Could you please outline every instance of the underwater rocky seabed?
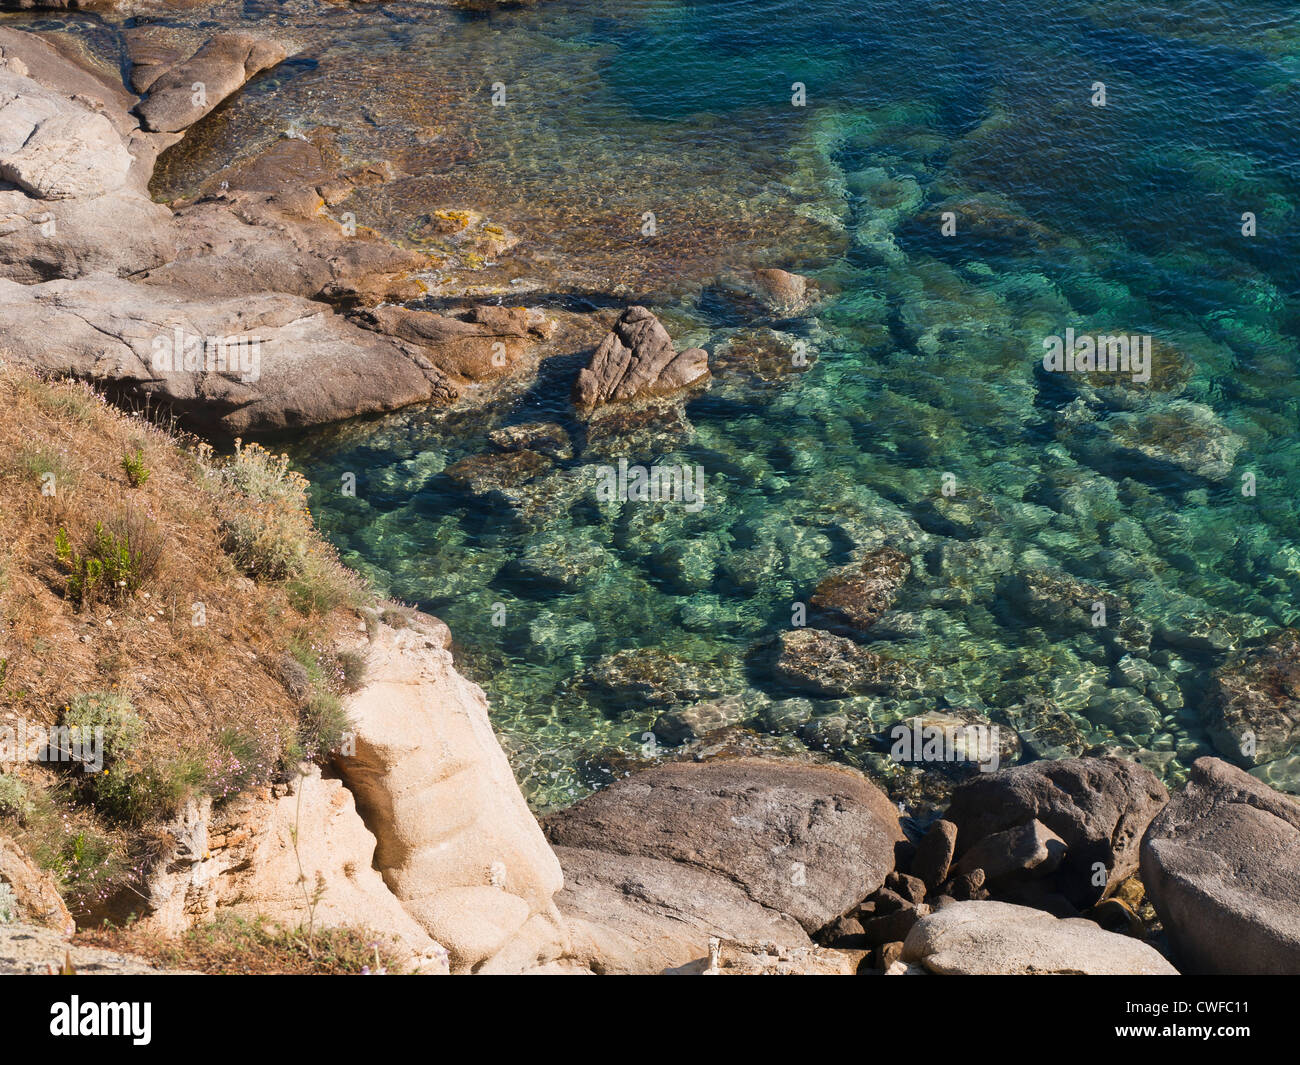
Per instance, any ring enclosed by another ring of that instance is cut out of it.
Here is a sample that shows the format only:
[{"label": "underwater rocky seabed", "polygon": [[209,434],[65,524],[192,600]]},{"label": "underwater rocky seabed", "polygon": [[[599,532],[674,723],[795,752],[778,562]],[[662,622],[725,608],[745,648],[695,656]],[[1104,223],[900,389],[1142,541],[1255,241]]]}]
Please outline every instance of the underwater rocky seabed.
[{"label": "underwater rocky seabed", "polygon": [[[677,419],[615,441],[589,438],[569,399],[577,359],[550,360],[527,390],[484,410],[415,410],[309,434],[289,446],[314,486],[313,510],[345,559],[390,594],[442,616],[455,634],[459,666],[487,689],[503,744],[534,807],[562,807],[633,763],[665,754],[644,739],[661,712],[731,695],[714,716],[847,761],[889,781],[895,797],[925,799],[910,770],[891,765],[878,734],[913,714],[972,713],[1019,732],[1026,757],[1123,750],[1175,785],[1212,745],[1201,716],[1209,672],[1236,650],[1300,619],[1300,255],[1300,20],[1285,4],[1063,3],[1051,15],[1022,0],[980,6],[834,0],[604,5],[578,0],[475,17],[402,3],[361,10],[243,8],[244,15],[299,34],[300,54],[222,108],[160,164],[159,196],[193,193],[248,147],[286,135],[323,139],[347,158],[392,160],[406,175],[357,203],[359,221],[418,247],[435,208],[474,207],[521,238],[527,270],[483,264],[481,293],[549,310],[651,305],[677,341],[713,352],[715,380]],[[864,635],[871,648],[907,664],[907,685],[832,700],[780,685],[765,647],[830,571],[885,544],[907,554],[912,569],[891,610]],[[1149,385],[1044,373],[1042,340],[1065,331],[1150,333],[1157,341]],[[574,441],[522,483],[448,477],[448,466],[488,451],[495,427],[558,420]],[[594,464],[613,459],[704,467],[706,506],[596,502]],[[812,276],[827,298],[798,317],[779,319],[729,297],[716,278],[728,268],[779,266]],[[1255,770],[1276,786],[1300,793],[1300,754]],[[108,49],[113,32],[88,19],[47,19]],[[723,358],[736,335],[777,355],[755,362]],[[1106,600],[1109,624],[1095,629],[1081,604]],[[804,372],[785,372],[795,341],[811,353]],[[485,104],[495,81],[507,85],[508,107]],[[807,107],[790,106],[791,82],[807,84]],[[1092,82],[1107,83],[1107,107],[1090,106]],[[959,216],[957,236],[939,235],[945,210]],[[1258,236],[1241,235],[1242,212],[1257,214]],[[641,236],[643,212],[655,211],[658,236]],[[346,472],[357,475],[355,498],[337,490]]]}]

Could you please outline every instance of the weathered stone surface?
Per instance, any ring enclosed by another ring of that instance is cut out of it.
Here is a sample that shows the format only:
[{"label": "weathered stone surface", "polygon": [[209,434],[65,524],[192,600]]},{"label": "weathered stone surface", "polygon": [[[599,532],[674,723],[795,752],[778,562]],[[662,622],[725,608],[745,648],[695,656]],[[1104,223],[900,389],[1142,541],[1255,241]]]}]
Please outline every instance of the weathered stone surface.
[{"label": "weathered stone surface", "polygon": [[[144,910],[137,927],[173,936],[214,921],[220,909],[249,917],[259,916],[282,928],[293,929],[314,920],[318,927],[361,927],[388,939],[403,964],[428,972],[446,971],[445,952],[405,911],[372,866],[377,841],[358,815],[352,794],[336,779],[323,779],[318,767],[305,765],[288,787],[240,794],[214,813],[211,800],[191,801],[166,831],[167,849],[145,878]],[[313,910],[307,898],[319,892]]]},{"label": "weathered stone surface", "polygon": [[903,663],[872,651],[845,637],[839,637],[820,629],[802,628],[784,632],[778,637],[772,667],[773,675],[782,682],[804,691],[831,697],[842,697],[855,694],[885,693],[914,684],[913,671]]},{"label": "weathered stone surface", "polygon": [[279,292],[351,306],[420,298],[426,289],[411,273],[429,265],[426,256],[393,246],[362,228],[350,235],[322,211],[323,202],[314,190],[273,192],[255,191],[227,192],[180,207],[176,213],[176,248],[166,263],[141,274],[140,281],[212,298]]},{"label": "weathered stone surface", "polygon": [[[18,364],[53,373],[100,381],[151,405],[169,407],[197,427],[234,434],[301,427],[434,399],[447,401],[458,395],[455,386],[420,353],[370,331],[357,328],[319,303],[279,294],[198,302],[157,287],[135,285],[103,274],[85,278],[26,286],[0,280],[0,339]],[[177,330],[185,342],[212,355],[214,367],[187,368],[183,350],[180,369],[171,368]],[[240,350],[250,368],[219,369],[216,343],[243,338]]]},{"label": "weathered stone surface", "polygon": [[1036,820],[987,836],[967,851],[953,869],[954,876],[962,876],[978,869],[984,872],[984,882],[993,888],[1006,881],[1044,875],[1055,871],[1065,857],[1067,848],[1062,839]]},{"label": "weathered stone surface", "polygon": [[163,970],[137,956],[91,947],[70,944],[59,932],[29,924],[0,924],[0,975],[46,975],[60,973],[68,961],[78,976],[105,975],[181,975],[183,970]]},{"label": "weathered stone surface", "polygon": [[14,841],[6,836],[0,834],[0,885],[7,886],[18,913],[10,915],[10,920],[19,920],[42,926],[64,935],[71,935],[76,929],[75,922],[62,899],[55,881],[49,874],[40,869]]},{"label": "weathered stone surface", "polygon": [[1226,974],[1300,974],[1300,803],[1277,792],[1245,772],[1215,758],[1201,758],[1193,764],[1190,781],[1153,820],[1141,844],[1141,876],[1148,895],[1161,918],[1180,963],[1188,972]]},{"label": "weathered stone surface", "polygon": [[17,73],[10,62],[0,73],[0,176],[39,200],[53,200],[97,197],[125,186],[133,158],[111,121],[88,105],[42,87],[27,76]]},{"label": "weathered stone surface", "polygon": [[761,759],[736,759],[696,763],[669,763],[625,778],[547,820],[546,833],[555,845],[674,862],[741,886],[748,897],[777,913],[789,914],[808,932],[819,929],[879,887],[894,865],[894,847],[902,838],[896,809],[881,791],[855,771],[822,766],[794,765]]},{"label": "weathered stone surface", "polygon": [[359,317],[363,324],[417,346],[445,373],[455,380],[465,382],[487,381],[509,374],[528,354],[531,342],[549,334],[546,319],[523,308],[504,308],[485,305],[474,308],[466,320],[395,306],[381,306]]},{"label": "weathered stone surface", "polygon": [[1300,746],[1300,631],[1289,628],[1263,646],[1234,656],[1215,671],[1205,705],[1205,720],[1216,748],[1230,760],[1249,766],[1261,765],[1287,756]]},{"label": "weathered stone surface", "polygon": [[125,112],[130,100],[34,36],[0,27],[0,177],[10,183],[0,190],[0,276],[27,283],[102,270],[125,274],[157,265],[173,253],[175,236],[168,208],[150,201],[145,187],[155,148],[134,138],[135,122]]},{"label": "weathered stone surface", "polygon": [[928,888],[935,889],[946,880],[955,852],[958,832],[956,826],[948,821],[940,819],[931,825],[919,844],[911,865],[912,874],[922,880]]},{"label": "weathered stone surface", "polygon": [[946,906],[917,922],[905,940],[902,960],[939,975],[1020,975],[1043,974],[1124,975],[1177,975],[1177,970],[1151,946],[1129,937],[1105,931],[1091,921],[1080,919],[1061,920],[1039,910],[990,901],[960,902]]},{"label": "weathered stone surface", "polygon": [[[243,33],[222,33],[212,38],[187,60],[150,81],[149,96],[136,108],[146,129],[174,133],[187,129],[235,92],[256,74],[282,61],[288,53],[279,43]],[[201,92],[194,89],[195,84],[203,86]]]},{"label": "weathered stone surface", "polygon": [[781,948],[770,944],[756,945],[714,940],[710,945],[710,956],[696,964],[679,970],[679,974],[760,976],[771,975],[801,975],[846,976],[855,974],[863,952],[833,950],[815,946]]},{"label": "weathered stone surface", "polygon": [[[1057,875],[1064,894],[1081,907],[1102,898],[1136,870],[1142,833],[1168,798],[1167,790],[1151,772],[1136,763],[1116,758],[1083,758],[1031,763],[972,778],[958,786],[944,818],[958,826],[958,856],[989,835],[1038,820],[1063,840],[1069,852]],[[1101,863],[1107,873],[1104,886],[1094,885],[1094,863]]]},{"label": "weathered stone surface", "polygon": [[669,334],[654,315],[644,307],[632,306],[627,309],[597,348],[588,367],[580,371],[575,387],[575,398],[580,405],[590,407],[604,403],[671,394],[707,377],[709,373],[706,352],[696,347],[677,353]]},{"label": "weathered stone surface", "polygon": [[450,953],[453,971],[464,972],[493,967],[493,958],[504,953],[531,966],[559,958],[564,951],[562,926],[551,899],[562,886],[561,868],[525,803],[493,731],[482,690],[458,675],[438,630],[417,616],[402,630],[378,623],[365,649],[367,668],[364,687],[344,701],[357,733],[355,755],[339,759],[340,769],[378,843],[374,863],[398,901]]},{"label": "weathered stone surface", "polygon": [[869,629],[894,603],[900,589],[910,575],[911,565],[908,556],[892,548],[884,547],[870,553],[863,559],[839,570],[823,579],[817,586],[810,600],[810,605],[825,615],[825,627],[837,632],[841,629],[861,633]]},{"label": "weathered stone surface", "polygon": [[708,940],[717,937],[735,937],[747,942],[770,942],[786,947],[808,947],[812,943],[798,921],[751,898],[743,887],[725,877],[682,862],[590,849],[558,846],[554,849],[564,871],[564,887],[556,899],[572,937],[571,955],[601,974],[660,973],[708,956]]}]

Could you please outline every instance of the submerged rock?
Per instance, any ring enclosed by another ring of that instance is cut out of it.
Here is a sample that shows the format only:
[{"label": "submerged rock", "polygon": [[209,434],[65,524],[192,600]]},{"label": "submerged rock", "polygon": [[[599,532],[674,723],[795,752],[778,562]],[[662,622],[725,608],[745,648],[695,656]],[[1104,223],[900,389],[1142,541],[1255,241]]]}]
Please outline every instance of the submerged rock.
[{"label": "submerged rock", "polygon": [[1214,671],[1204,710],[1205,721],[1216,748],[1227,758],[1247,766],[1256,766],[1282,758],[1292,753],[1300,742],[1300,631],[1289,628],[1263,646],[1235,656]]},{"label": "submerged rock", "polygon": [[784,632],[777,638],[772,673],[777,680],[805,691],[834,698],[857,694],[884,693],[916,685],[914,671],[902,662],[871,651],[847,638],[836,636],[823,630],[803,628]]},{"label": "submerged rock", "polygon": [[595,689],[635,707],[666,707],[716,698],[725,694],[734,682],[727,672],[713,664],[692,662],[657,648],[632,648],[607,655],[590,667],[584,675],[584,681]]},{"label": "submerged rock", "polygon": [[896,601],[899,591],[911,572],[911,564],[907,555],[890,547],[884,547],[870,553],[861,561],[841,569],[823,579],[817,586],[810,600],[811,605],[826,616],[826,628],[861,633],[867,631]]},{"label": "submerged rock", "polygon": [[1246,773],[1216,758],[1201,758],[1194,763],[1188,784],[1150,824],[1142,843],[1140,875],[1181,963],[1189,972],[1219,974],[1300,974],[1300,803],[1278,793]]},{"label": "submerged rock", "polygon": [[571,459],[574,453],[571,439],[564,427],[554,422],[532,422],[505,426],[491,431],[488,435],[490,442],[502,451],[511,452],[531,451],[551,458],[564,460]]},{"label": "submerged rock", "polygon": [[1163,407],[1133,412],[1118,411],[1096,425],[1099,433],[1084,440],[1089,449],[1095,447],[1100,454],[1127,469],[1144,464],[1149,468],[1171,468],[1212,481],[1224,481],[1232,475],[1236,456],[1246,444],[1244,438],[1228,429],[1209,406],[1185,400],[1177,400]]}]

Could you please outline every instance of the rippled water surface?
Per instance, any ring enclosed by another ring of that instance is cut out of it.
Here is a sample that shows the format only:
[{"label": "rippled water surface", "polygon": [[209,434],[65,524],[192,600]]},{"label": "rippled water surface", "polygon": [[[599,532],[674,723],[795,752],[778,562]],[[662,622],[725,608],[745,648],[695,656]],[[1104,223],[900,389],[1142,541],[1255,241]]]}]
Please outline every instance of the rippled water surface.
[{"label": "rippled water surface", "polygon": [[[590,448],[568,402],[575,360],[552,360],[526,395],[473,414],[412,411],[315,436],[297,446],[322,524],[350,563],[451,624],[464,668],[485,686],[522,783],[538,807],[567,802],[600,781],[610,748],[639,759],[648,726],[672,702],[740,693],[763,729],[791,731],[857,764],[879,763],[868,737],[914,711],[969,708],[1011,727],[1030,728],[1048,704],[1065,714],[1070,750],[1127,749],[1173,780],[1208,747],[1198,710],[1208,671],[1229,651],[1300,616],[1300,386],[1296,378],[1300,310],[1300,23],[1293,4],[1247,0],[957,3],[878,0],[558,3],[478,17],[401,4],[356,11],[272,15],[309,42],[303,53],[222,111],[162,176],[165,195],[192,190],[251,144],[286,132],[323,138],[347,157],[394,159],[406,176],[360,203],[361,220],[405,240],[434,207],[475,207],[521,236],[535,263],[564,263],[564,293],[526,285],[520,300],[545,308],[647,301],[679,340],[715,351],[740,329],[770,328],[816,356],[809,370],[770,381],[719,371],[709,391],[685,406],[690,430]],[[828,571],[883,543],[907,552],[913,572],[875,641],[924,671],[921,692],[792,703],[750,649],[790,625],[791,611]],[[523,489],[473,495],[443,472],[457,460],[490,450],[485,434],[501,424],[556,419],[572,432],[578,449]],[[1149,386],[1106,387],[1041,371],[1042,339],[1067,329],[1155,336],[1157,368]],[[704,467],[707,505],[694,515],[675,505],[598,505],[584,476],[608,455]],[[833,295],[809,318],[771,322],[718,296],[720,270],[761,265],[801,270]],[[1015,590],[1025,574],[1054,574],[1123,599],[1138,635],[1054,623]],[[609,686],[606,656],[633,647],[675,684],[659,705]],[[345,471],[358,475],[355,499],[336,490]],[[656,213],[658,236],[639,232],[644,211]],[[940,233],[945,210],[960,218],[955,237]],[[494,82],[506,86],[507,107],[489,105]],[[1242,236],[1242,213],[1255,213],[1258,235]],[[793,83],[806,85],[806,107],[791,106]],[[1294,789],[1294,771],[1277,765],[1273,778]],[[1106,107],[1092,106],[1094,83],[1105,83]]]}]

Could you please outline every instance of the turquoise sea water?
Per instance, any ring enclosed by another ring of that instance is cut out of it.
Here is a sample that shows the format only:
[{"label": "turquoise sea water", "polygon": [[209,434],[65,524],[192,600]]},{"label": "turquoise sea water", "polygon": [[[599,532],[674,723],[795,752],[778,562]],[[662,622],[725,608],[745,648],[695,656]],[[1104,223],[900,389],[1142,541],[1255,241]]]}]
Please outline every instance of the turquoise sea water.
[{"label": "turquoise sea water", "polygon": [[[557,0],[481,18],[398,4],[301,21],[311,45],[295,63],[252,86],[171,169],[172,192],[221,167],[250,138],[327,129],[345,155],[398,157],[407,176],[362,205],[361,219],[400,239],[433,207],[475,207],[520,235],[537,260],[571,264],[567,284],[525,285],[511,303],[568,309],[643,301],[660,314],[678,342],[718,351],[738,331],[767,328],[816,356],[807,372],[769,381],[720,370],[709,391],[685,405],[690,430],[589,447],[568,401],[576,360],[550,361],[526,394],[472,413],[409,411],[295,442],[294,456],[315,484],[315,511],[343,555],[391,594],[444,617],[455,634],[461,667],[485,687],[522,784],[537,807],[566,803],[601,782],[609,750],[644,759],[643,736],[662,709],[719,695],[741,695],[759,728],[791,733],[852,763],[880,767],[870,736],[911,713],[971,708],[1007,727],[1032,728],[1049,706],[1068,749],[1133,751],[1173,782],[1209,746],[1199,712],[1208,673],[1231,650],[1300,618],[1300,24],[1295,5],[1244,0],[947,3],[916,0],[742,0],[704,2]],[[908,553],[913,572],[873,642],[923,671],[920,691],[793,702],[751,649],[782,630],[825,573],[883,543]],[[521,488],[473,494],[443,472],[457,460],[488,451],[489,430],[540,419],[564,423],[578,450]],[[1042,371],[1042,339],[1066,330],[1153,335],[1157,361],[1150,385],[1122,387]],[[590,465],[621,453],[632,462],[701,465],[707,484],[705,508],[595,502]],[[809,274],[832,296],[809,317],[774,322],[719,295],[719,271],[773,265]],[[1024,592],[1025,575],[1052,575],[1124,599],[1125,635],[1059,618]],[[608,656],[634,648],[665,678],[646,699],[608,682]],[[484,104],[494,82],[507,86],[507,108]],[[642,212],[655,211],[659,236],[640,235]],[[1272,778],[1297,788],[1294,768],[1275,765]],[[357,474],[356,498],[337,491],[345,472]],[[959,219],[955,237],[940,233],[946,210]],[[806,107],[791,105],[793,83],[806,86]],[[1257,235],[1243,236],[1243,213],[1255,214]]]}]

